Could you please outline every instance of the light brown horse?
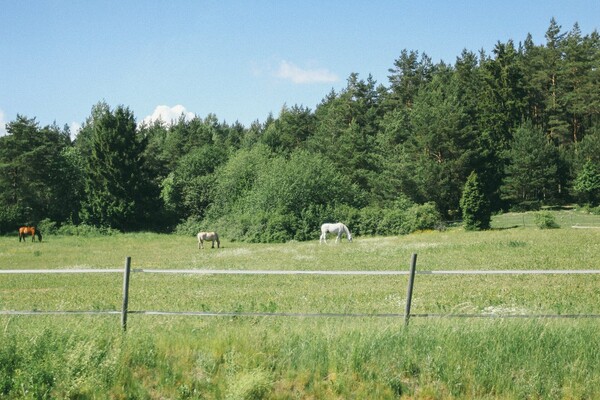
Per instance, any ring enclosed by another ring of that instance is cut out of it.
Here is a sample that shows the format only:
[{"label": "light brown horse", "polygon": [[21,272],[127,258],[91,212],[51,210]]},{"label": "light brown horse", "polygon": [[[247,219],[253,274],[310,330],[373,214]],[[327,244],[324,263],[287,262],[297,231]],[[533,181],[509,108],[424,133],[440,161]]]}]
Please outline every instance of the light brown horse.
[{"label": "light brown horse", "polygon": [[198,248],[204,248],[203,243],[205,240],[208,241],[212,241],[212,245],[211,248],[214,248],[215,240],[219,249],[220,247],[220,242],[218,234],[215,232],[200,232],[197,234],[198,244]]},{"label": "light brown horse", "polygon": [[32,243],[35,239],[36,234],[40,243],[42,240],[42,236],[41,231],[34,226],[24,226],[19,228],[19,241],[20,243],[22,239],[24,243],[25,241],[27,236],[30,235],[32,236]]}]

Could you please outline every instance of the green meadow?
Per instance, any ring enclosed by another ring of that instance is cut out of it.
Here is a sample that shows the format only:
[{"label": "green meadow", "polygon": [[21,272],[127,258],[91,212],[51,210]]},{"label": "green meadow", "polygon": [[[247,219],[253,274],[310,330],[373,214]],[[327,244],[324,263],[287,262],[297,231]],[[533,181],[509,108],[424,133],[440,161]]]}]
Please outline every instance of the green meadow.
[{"label": "green meadow", "polygon": [[[135,311],[320,314],[351,314],[347,316],[202,316],[129,314],[127,332],[121,332],[119,314],[0,315],[0,398],[16,399],[364,399],[524,399],[600,399],[600,317],[600,275],[457,275],[417,274],[412,305],[413,316],[407,328],[403,321],[408,276],[157,274],[134,272],[130,275],[129,310]],[[352,243],[319,245],[317,232],[313,241],[278,244],[247,244],[223,238],[220,249],[199,250],[194,237],[145,233],[90,237],[44,235],[43,243],[19,243],[17,237],[0,237],[0,269],[122,268],[128,256],[133,269],[329,270],[353,271],[408,270],[412,253],[417,253],[417,271],[473,270],[600,270],[600,230],[593,216],[572,212],[556,213],[560,229],[538,229],[527,214],[506,214],[494,218],[492,231],[466,232],[459,227],[395,237],[356,237]],[[85,274],[0,274],[0,311],[119,311],[122,303],[122,273]],[[554,318],[558,316],[584,315],[588,318]]]}]

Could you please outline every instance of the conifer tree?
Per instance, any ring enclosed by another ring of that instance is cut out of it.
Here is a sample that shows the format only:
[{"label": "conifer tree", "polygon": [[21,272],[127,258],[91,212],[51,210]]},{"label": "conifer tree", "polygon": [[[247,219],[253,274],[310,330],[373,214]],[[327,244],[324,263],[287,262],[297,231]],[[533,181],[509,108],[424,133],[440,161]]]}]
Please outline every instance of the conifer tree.
[{"label": "conifer tree", "polygon": [[138,229],[142,227],[147,219],[147,214],[155,210],[148,203],[151,198],[158,196],[151,189],[145,176],[143,154],[146,142],[136,134],[136,125],[133,113],[127,108],[119,105],[113,112],[106,103],[99,103],[93,108],[91,117],[83,129],[88,130],[90,153],[86,161],[85,193],[86,197],[81,215],[83,221],[93,225],[113,228],[124,231]]},{"label": "conifer tree", "polygon": [[527,123],[515,131],[509,154],[509,163],[506,168],[506,175],[502,188],[504,198],[515,204],[552,199],[557,195],[558,187],[558,150],[540,129],[533,127],[531,123]]},{"label": "conifer tree", "polygon": [[491,214],[491,210],[490,203],[486,197],[484,191],[484,189],[478,177],[477,173],[474,170],[469,176],[465,184],[460,202],[461,210],[462,208],[463,225],[466,230],[482,230],[490,228]]}]

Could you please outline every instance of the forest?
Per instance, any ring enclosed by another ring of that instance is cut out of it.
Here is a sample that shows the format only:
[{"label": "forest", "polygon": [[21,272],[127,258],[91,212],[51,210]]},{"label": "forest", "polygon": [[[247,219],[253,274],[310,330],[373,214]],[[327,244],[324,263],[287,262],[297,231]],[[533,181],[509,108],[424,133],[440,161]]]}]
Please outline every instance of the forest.
[{"label": "forest", "polygon": [[318,239],[318,228],[322,222],[345,221],[355,235],[395,235],[444,226],[444,222],[463,219],[466,190],[474,190],[487,213],[575,204],[597,211],[600,198],[600,37],[597,31],[583,35],[577,23],[567,32],[552,18],[545,34],[545,44],[535,44],[530,34],[521,42],[497,42],[490,54],[464,49],[453,65],[442,62],[434,64],[429,56],[416,50],[402,50],[389,69],[388,81],[384,84],[352,72],[344,89],[327,93],[313,111],[304,105],[283,105],[277,116],[271,115],[248,126],[220,121],[216,115],[139,125],[133,112],[125,105],[111,106],[101,101],[91,107],[91,112],[74,140],[67,126],[40,126],[35,117],[20,115],[6,125],[7,135],[0,137],[0,233],[12,235],[21,224],[37,224],[47,231],[96,229],[108,232],[152,231],[191,234],[201,230],[216,230],[227,239],[251,242],[277,242]]}]

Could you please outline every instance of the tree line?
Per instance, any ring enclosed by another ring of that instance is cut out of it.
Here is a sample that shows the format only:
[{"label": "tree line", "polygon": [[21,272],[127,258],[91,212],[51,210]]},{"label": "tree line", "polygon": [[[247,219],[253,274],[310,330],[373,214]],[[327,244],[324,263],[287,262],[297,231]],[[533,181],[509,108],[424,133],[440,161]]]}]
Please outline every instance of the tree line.
[{"label": "tree line", "polygon": [[95,105],[74,141],[67,126],[40,126],[36,119],[21,115],[6,125],[7,135],[0,137],[0,232],[13,232],[18,225],[44,223],[48,226],[85,226],[123,231],[147,230],[190,233],[203,228],[217,229],[229,239],[263,242],[314,239],[321,222],[343,220],[358,234],[398,234],[436,226],[449,219],[457,219],[474,204],[485,204],[485,214],[508,209],[535,209],[543,205],[575,203],[597,206],[600,199],[600,39],[597,31],[583,35],[576,23],[567,33],[552,18],[543,44],[535,44],[530,35],[520,44],[498,42],[491,53],[464,50],[453,64],[435,63],[424,53],[404,49],[390,68],[386,86],[352,72],[344,89],[327,93],[313,111],[302,105],[283,105],[278,115],[248,125],[220,122],[215,115],[138,125],[132,111],[122,104],[113,108],[103,101]]}]

